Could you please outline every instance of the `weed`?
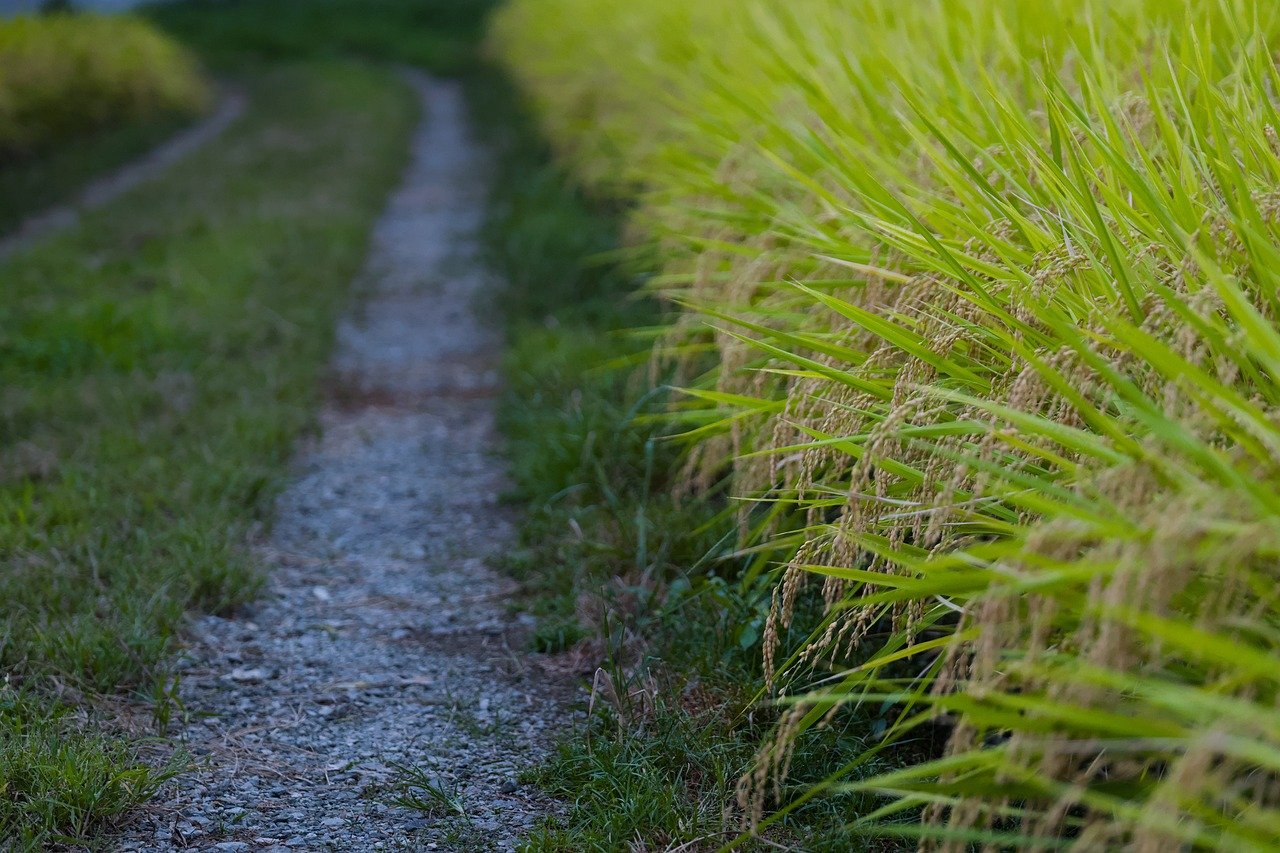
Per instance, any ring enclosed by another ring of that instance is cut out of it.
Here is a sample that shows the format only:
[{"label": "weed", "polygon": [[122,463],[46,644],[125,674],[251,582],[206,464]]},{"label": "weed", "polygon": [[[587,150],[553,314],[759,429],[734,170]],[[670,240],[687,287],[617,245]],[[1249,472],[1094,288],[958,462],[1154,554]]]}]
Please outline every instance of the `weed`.
[{"label": "weed", "polygon": [[392,767],[397,771],[397,778],[389,785],[384,797],[388,804],[416,810],[431,818],[456,817],[466,819],[468,815],[461,789],[456,782],[447,782],[421,768],[401,763],[392,763]]}]

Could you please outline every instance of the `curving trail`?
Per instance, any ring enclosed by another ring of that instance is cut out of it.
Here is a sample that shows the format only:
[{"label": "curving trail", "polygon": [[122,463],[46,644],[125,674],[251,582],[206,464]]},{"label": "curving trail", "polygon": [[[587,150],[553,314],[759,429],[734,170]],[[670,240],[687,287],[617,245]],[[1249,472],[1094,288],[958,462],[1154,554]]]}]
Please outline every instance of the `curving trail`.
[{"label": "curving trail", "polygon": [[[172,783],[117,847],[123,850],[507,850],[549,806],[516,780],[521,769],[539,760],[560,727],[568,724],[570,687],[531,664],[515,638],[521,630],[504,607],[511,586],[487,568],[485,560],[512,544],[513,525],[497,499],[506,484],[493,424],[500,336],[480,315],[479,300],[490,283],[472,253],[484,199],[484,160],[467,134],[464,106],[457,85],[412,76],[426,109],[409,171],[374,233],[359,311],[340,327],[331,398],[321,417],[322,437],[301,452],[295,480],[282,497],[266,556],[270,585],[255,611],[235,619],[200,618],[182,675],[182,696],[190,719],[180,735],[204,766]],[[426,811],[396,805],[397,792],[431,805]]]},{"label": "curving trail", "polygon": [[74,200],[30,217],[22,222],[10,233],[0,236],[0,261],[34,243],[75,225],[83,214],[102,207],[134,188],[158,177],[166,170],[199,148],[213,141],[241,116],[246,106],[244,93],[232,91],[224,94],[213,112],[195,124],[181,131],[136,161],[89,183]]}]

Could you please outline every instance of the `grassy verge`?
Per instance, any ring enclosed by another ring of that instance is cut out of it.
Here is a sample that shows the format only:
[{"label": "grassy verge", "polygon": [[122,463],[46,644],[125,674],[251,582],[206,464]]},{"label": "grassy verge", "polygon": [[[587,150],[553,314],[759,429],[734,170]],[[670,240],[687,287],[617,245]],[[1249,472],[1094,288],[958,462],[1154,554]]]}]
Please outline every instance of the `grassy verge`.
[{"label": "grassy verge", "polygon": [[260,576],[244,545],[262,523],[297,435],[308,426],[336,314],[362,257],[367,230],[400,169],[416,109],[412,95],[388,73],[346,63],[315,63],[274,68],[251,80],[249,114],[222,139],[154,182],[98,213],[73,232],[13,258],[0,271],[7,292],[0,316],[0,558],[0,665],[8,676],[0,694],[0,834],[33,846],[66,836],[84,838],[148,795],[163,772],[141,765],[134,744],[106,724],[102,696],[121,693],[154,696],[159,720],[165,711],[164,665],[186,609],[225,609],[254,594]]},{"label": "grassy verge", "polygon": [[[770,600],[755,558],[734,555],[737,525],[728,502],[716,494],[681,498],[680,445],[666,438],[670,426],[645,419],[667,406],[666,392],[647,366],[652,339],[642,330],[665,322],[660,305],[643,294],[644,264],[632,254],[621,264],[618,251],[625,210],[583,195],[557,166],[504,77],[492,72],[471,77],[471,99],[482,130],[497,154],[487,238],[490,259],[504,279],[509,346],[501,424],[507,436],[517,499],[528,507],[519,551],[508,558],[505,568],[522,581],[539,624],[534,641],[538,651],[561,654],[595,682],[597,710],[583,729],[566,738],[552,760],[529,776],[546,791],[571,805],[564,819],[547,822],[527,841],[527,851],[619,850],[640,842],[648,849],[715,849],[739,833],[735,788],[777,712],[754,704],[763,683],[758,649]],[[872,842],[841,830],[862,799],[851,795],[802,808],[775,828],[769,840],[817,850],[868,849]],[[794,784],[804,785],[835,769],[829,756],[861,751],[867,720],[847,717],[804,746]]]},{"label": "grassy verge", "polygon": [[0,234],[10,232],[26,218],[74,198],[78,190],[95,177],[106,174],[140,156],[180,129],[188,120],[185,116],[174,115],[93,131],[51,146],[40,154],[23,158],[0,168]]}]

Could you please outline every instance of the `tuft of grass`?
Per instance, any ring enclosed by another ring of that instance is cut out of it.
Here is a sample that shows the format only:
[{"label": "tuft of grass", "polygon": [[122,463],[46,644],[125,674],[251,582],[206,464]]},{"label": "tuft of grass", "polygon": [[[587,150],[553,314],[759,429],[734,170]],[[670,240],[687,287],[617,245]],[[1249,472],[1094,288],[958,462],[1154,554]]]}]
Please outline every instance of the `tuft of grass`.
[{"label": "tuft of grass", "polygon": [[456,782],[446,782],[422,768],[399,763],[392,764],[398,775],[390,785],[385,800],[390,804],[418,811],[429,817],[467,817],[465,801]]},{"label": "tuft of grass", "polygon": [[182,768],[182,756],[175,756],[167,766],[156,767],[140,759],[134,746],[122,739],[87,733],[71,710],[7,686],[0,687],[0,838],[5,839],[5,850],[37,850],[52,842],[72,842],[89,837],[153,795],[163,783],[174,776]]}]

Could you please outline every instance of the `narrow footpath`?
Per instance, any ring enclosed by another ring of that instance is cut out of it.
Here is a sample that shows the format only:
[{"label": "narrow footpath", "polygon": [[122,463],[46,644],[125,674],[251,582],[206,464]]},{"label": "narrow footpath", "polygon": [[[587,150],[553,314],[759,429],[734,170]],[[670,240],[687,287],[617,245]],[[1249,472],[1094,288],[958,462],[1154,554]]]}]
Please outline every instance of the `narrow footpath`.
[{"label": "narrow footpath", "polygon": [[340,328],[330,399],[321,417],[322,435],[301,450],[294,481],[280,500],[267,554],[270,582],[257,606],[233,619],[201,617],[183,667],[181,693],[188,719],[177,732],[200,766],[168,786],[115,850],[510,850],[550,805],[518,781],[521,770],[537,762],[568,724],[571,687],[542,671],[522,649],[518,620],[507,609],[511,585],[487,567],[487,560],[513,544],[514,523],[497,499],[506,486],[494,423],[500,335],[482,316],[489,282],[475,254],[485,195],[484,159],[468,135],[464,105],[456,84],[413,77],[425,105],[411,167],[375,231],[356,311]]}]

